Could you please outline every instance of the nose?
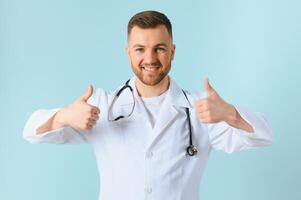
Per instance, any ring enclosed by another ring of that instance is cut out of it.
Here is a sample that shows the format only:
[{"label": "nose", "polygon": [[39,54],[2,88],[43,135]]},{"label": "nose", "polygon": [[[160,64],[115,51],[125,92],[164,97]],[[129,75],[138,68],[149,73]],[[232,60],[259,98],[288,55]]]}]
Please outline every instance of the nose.
[{"label": "nose", "polygon": [[147,64],[152,65],[157,63],[157,57],[156,52],[152,51],[154,50],[150,50],[145,52],[144,62]]}]

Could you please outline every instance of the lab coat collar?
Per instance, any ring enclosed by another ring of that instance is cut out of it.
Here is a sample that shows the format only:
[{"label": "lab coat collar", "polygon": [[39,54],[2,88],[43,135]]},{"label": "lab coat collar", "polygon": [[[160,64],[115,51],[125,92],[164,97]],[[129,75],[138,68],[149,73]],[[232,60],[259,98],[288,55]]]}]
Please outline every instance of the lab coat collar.
[{"label": "lab coat collar", "polygon": [[[172,106],[180,107],[193,108],[192,104],[191,104],[190,100],[188,101],[185,96],[182,90],[171,77],[169,77],[170,81],[170,84],[167,92],[166,99],[169,105],[174,105]],[[135,76],[130,79],[129,84],[133,89],[134,95],[137,101],[141,97],[139,96],[136,88],[135,81],[136,77]],[[122,103],[121,105],[131,104],[132,103],[132,99],[128,96],[124,96],[120,98]],[[189,95],[187,91],[185,91],[187,95],[188,98]]]},{"label": "lab coat collar", "polygon": [[[165,129],[171,125],[176,119],[179,113],[179,111],[185,108],[192,108],[191,104],[186,98],[182,90],[175,82],[171,77],[170,80],[170,84],[165,98],[162,104],[159,115],[157,117],[155,125],[152,130],[153,134],[150,134],[150,138],[147,143],[147,148],[149,149],[153,147],[159,140],[163,134]],[[151,127],[149,116],[145,108],[141,98],[138,94],[135,84],[135,77],[130,79],[129,84],[133,89],[135,100],[135,104],[134,111],[132,115],[128,120],[137,120],[137,116],[138,117],[148,124]],[[131,98],[129,93],[124,93],[127,95],[121,95],[120,105],[130,107],[128,106],[132,106],[133,102],[132,98]],[[189,97],[188,92],[186,92],[188,99]]]}]

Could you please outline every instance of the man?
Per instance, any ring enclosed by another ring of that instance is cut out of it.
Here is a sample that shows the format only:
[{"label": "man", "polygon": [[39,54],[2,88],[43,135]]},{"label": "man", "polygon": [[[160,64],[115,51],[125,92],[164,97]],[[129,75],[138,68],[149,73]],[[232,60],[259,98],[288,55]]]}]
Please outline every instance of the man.
[{"label": "man", "polygon": [[89,86],[85,93],[71,104],[61,109],[41,110],[34,112],[28,121],[24,129],[24,138],[33,143],[80,143],[87,142],[91,144],[95,152],[101,180],[99,199],[104,200],[139,200],[143,199],[168,200],[198,200],[198,191],[201,178],[211,149],[222,150],[229,153],[257,147],[271,145],[273,138],[270,126],[261,114],[251,112],[225,102],[218,94],[206,79],[203,84],[208,95],[191,94],[182,90],[168,74],[175,54],[175,46],[172,41],[172,27],[170,22],[164,14],[154,11],[144,11],[133,16],[128,25],[128,42],[126,50],[135,76],[126,83],[124,87],[110,93],[100,89],[93,93],[93,87]]}]

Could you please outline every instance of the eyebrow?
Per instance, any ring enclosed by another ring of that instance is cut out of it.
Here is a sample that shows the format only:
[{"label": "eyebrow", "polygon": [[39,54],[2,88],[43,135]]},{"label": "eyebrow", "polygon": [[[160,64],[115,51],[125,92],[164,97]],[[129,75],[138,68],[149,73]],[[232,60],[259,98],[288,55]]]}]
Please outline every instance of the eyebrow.
[{"label": "eyebrow", "polygon": [[[167,47],[167,44],[163,43],[158,43],[160,44],[156,44],[155,47],[162,46]],[[133,47],[133,48],[140,47],[146,47],[143,45],[139,44],[135,44]]]},{"label": "eyebrow", "polygon": [[133,48],[138,47],[145,47],[143,45],[139,44],[135,44],[133,47]]}]

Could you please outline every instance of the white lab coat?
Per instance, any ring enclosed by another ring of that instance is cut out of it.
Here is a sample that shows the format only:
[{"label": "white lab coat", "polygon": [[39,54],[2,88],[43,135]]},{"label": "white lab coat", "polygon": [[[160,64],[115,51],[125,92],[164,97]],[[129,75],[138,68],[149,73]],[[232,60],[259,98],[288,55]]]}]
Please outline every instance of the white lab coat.
[{"label": "white lab coat", "polygon": [[[197,94],[188,93],[189,103],[181,90],[172,78],[159,115],[156,119],[156,123],[153,129],[140,97],[137,94],[133,77],[129,84],[133,87],[136,103],[133,114],[128,118],[113,122],[108,122],[108,108],[117,90],[110,93],[98,88],[88,102],[92,105],[98,106],[101,111],[100,118],[95,127],[90,131],[80,131],[67,127],[45,133],[41,135],[36,135],[36,129],[53,116],[58,109],[48,110],[38,110],[31,115],[24,128],[23,134],[25,139],[32,143],[54,143],[58,144],[69,143],[82,143],[87,142],[91,144],[95,153],[101,181],[99,200],[140,200],[145,199],[162,200],[199,200],[199,184],[211,149],[222,150],[228,153],[270,145],[273,139],[271,127],[262,114],[251,112],[236,106],[239,113],[254,128],[255,132],[250,133],[234,128],[223,122],[215,124],[203,124],[198,118],[195,112],[195,100],[204,97]],[[112,113],[116,117],[121,114],[125,114],[132,109],[132,96],[127,89],[115,104]],[[197,155],[192,157],[186,155],[185,150],[189,143],[189,135],[188,124],[184,107],[190,108],[194,144],[198,150]]]}]

